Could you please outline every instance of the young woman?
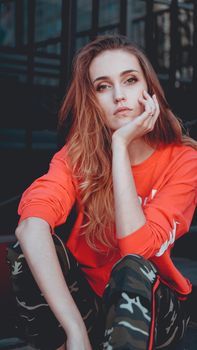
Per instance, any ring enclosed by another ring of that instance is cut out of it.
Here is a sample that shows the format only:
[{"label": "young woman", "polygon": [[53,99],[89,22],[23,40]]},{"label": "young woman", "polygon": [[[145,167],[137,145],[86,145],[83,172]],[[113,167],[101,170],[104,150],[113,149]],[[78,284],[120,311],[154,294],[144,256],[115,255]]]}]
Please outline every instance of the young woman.
[{"label": "young woman", "polygon": [[[197,143],[182,133],[181,125],[170,109],[153,68],[144,54],[124,37],[118,35],[100,37],[83,48],[75,58],[72,82],[60,110],[60,124],[64,123],[68,115],[72,115],[72,125],[65,146],[54,155],[47,174],[36,180],[24,193],[19,206],[20,221],[15,233],[24,254],[20,255],[14,266],[13,282],[17,293],[17,301],[30,341],[41,349],[93,350],[98,349],[168,349],[183,337],[189,318],[187,310],[191,284],[175,267],[170,257],[170,253],[176,239],[188,231],[196,205],[197,191]],[[65,246],[54,233],[56,227],[66,222],[70,212],[75,206],[76,219]],[[28,279],[23,262],[24,255],[37,284]]]}]

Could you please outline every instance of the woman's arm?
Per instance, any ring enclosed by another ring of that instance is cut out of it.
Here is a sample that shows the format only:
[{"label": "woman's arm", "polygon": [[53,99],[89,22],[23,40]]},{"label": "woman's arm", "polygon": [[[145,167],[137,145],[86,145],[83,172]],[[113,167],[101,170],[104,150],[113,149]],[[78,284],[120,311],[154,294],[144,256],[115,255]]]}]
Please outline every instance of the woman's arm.
[{"label": "woman's arm", "polygon": [[146,203],[143,207],[143,212],[147,222],[140,228],[134,232],[118,239],[119,248],[122,255],[133,254],[138,254],[148,259],[156,256],[158,257],[164,254],[166,250],[171,249],[174,241],[190,230],[189,229],[196,206],[197,198],[197,152],[192,148],[185,146],[181,147],[172,145],[165,150],[161,151],[159,159],[162,171],[162,177],[159,169],[154,172],[155,179],[154,186],[154,194],[149,186],[150,191],[146,198]]},{"label": "woman's arm", "polygon": [[112,161],[113,187],[114,192],[115,208],[116,230],[117,234],[117,238],[121,238],[135,231],[145,224],[146,220],[137,195],[136,189],[132,172],[131,167],[129,155],[127,148],[121,141],[115,140],[112,143],[113,156]]},{"label": "woman's arm", "polygon": [[[141,115],[136,117],[135,119],[119,129],[115,131],[112,137],[112,154],[113,152],[112,163],[113,186],[115,205],[115,214],[117,238],[122,238],[137,230],[145,224],[146,220],[138,198],[131,168],[128,147],[133,141],[142,137],[153,129],[159,114],[159,108],[156,96],[150,97],[144,90],[144,96],[138,100],[144,105],[144,111]],[[151,104],[154,104],[154,115],[152,115],[152,111]]]},{"label": "woman's arm", "polygon": [[91,348],[85,326],[81,316],[77,308],[66,284],[56,253],[53,241],[51,236],[49,224],[45,221],[38,218],[31,217],[26,219],[20,223],[16,230],[16,235],[34,277],[38,285],[54,314],[64,329],[68,338],[67,339],[67,349],[70,350],[90,350]]}]

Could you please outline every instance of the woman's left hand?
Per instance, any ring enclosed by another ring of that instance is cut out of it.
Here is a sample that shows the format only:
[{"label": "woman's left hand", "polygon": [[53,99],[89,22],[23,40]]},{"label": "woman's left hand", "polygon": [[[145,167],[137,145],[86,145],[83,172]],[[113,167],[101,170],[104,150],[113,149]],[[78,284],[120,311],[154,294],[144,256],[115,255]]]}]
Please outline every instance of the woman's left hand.
[{"label": "woman's left hand", "polygon": [[144,90],[142,97],[139,98],[139,103],[143,105],[144,107],[144,111],[141,115],[137,116],[136,116],[134,120],[130,121],[125,125],[117,130],[113,133],[112,140],[118,140],[125,144],[127,146],[133,141],[136,139],[141,137],[153,130],[154,126],[159,115],[160,111],[159,105],[157,100],[156,95],[151,96]]}]

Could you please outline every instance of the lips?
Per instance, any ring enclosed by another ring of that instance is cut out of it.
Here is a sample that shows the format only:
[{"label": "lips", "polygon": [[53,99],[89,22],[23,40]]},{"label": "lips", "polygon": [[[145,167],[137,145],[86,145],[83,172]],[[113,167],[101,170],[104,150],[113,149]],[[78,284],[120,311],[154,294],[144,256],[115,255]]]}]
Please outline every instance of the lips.
[{"label": "lips", "polygon": [[116,109],[114,113],[114,115],[127,113],[127,112],[131,111],[131,109],[127,107],[120,107]]}]

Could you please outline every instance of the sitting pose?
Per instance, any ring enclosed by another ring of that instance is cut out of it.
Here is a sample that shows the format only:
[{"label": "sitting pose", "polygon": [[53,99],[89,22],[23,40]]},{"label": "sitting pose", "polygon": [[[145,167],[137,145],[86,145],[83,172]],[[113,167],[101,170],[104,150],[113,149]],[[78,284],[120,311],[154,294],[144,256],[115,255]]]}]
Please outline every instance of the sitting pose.
[{"label": "sitting pose", "polygon": [[[14,264],[19,268],[12,275],[18,307],[28,341],[41,350],[65,349],[70,350],[120,350],[171,349],[183,336],[189,319],[188,306],[192,285],[178,270],[173,263],[170,256],[175,240],[188,232],[196,205],[197,191],[197,142],[183,134],[181,125],[170,109],[155,72],[144,53],[121,35],[106,35],[91,42],[81,49],[75,58],[72,81],[61,107],[59,123],[64,126],[69,115],[72,122],[65,144],[52,158],[48,172],[37,180],[24,192],[19,207],[20,221],[15,233],[22,250]],[[74,211],[75,218],[69,234],[63,238],[56,234],[57,227],[65,223]]]}]

